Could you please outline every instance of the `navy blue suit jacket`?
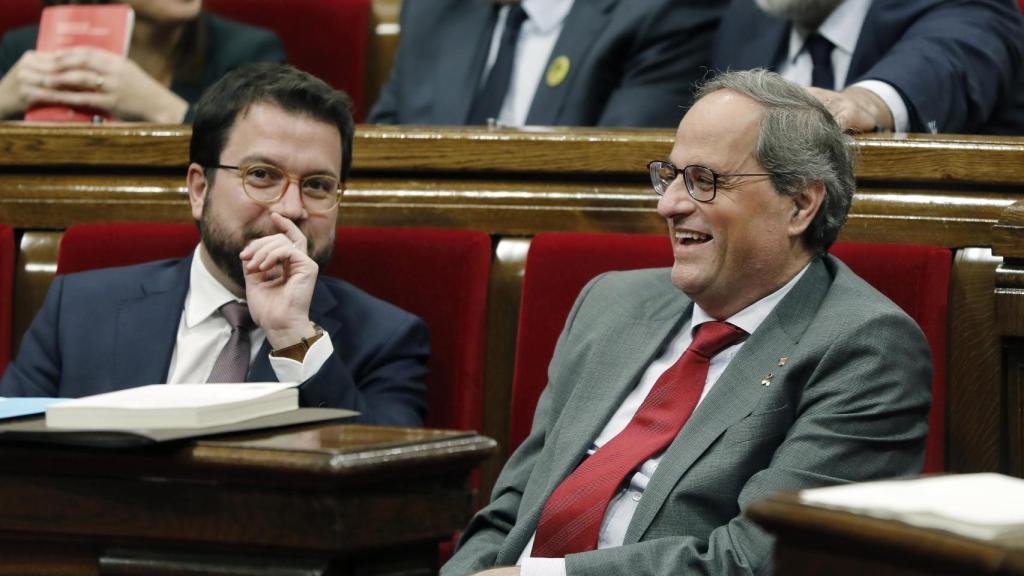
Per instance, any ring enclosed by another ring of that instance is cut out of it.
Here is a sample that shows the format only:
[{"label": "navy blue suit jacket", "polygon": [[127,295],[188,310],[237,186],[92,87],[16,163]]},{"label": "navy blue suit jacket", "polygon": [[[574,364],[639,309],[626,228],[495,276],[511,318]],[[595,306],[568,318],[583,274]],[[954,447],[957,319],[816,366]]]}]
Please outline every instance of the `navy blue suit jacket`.
[{"label": "navy blue suit jacket", "polygon": [[[692,99],[692,83],[703,75],[710,62],[711,39],[726,0],[575,0],[544,70],[556,58],[566,56],[571,64],[563,82],[550,87],[542,76],[525,122],[529,125],[609,126],[646,126],[675,127]],[[497,13],[493,0],[405,0],[400,13],[401,39],[392,72],[369,116],[369,123],[464,125],[486,61]]]},{"label": "navy blue suit jacket", "polygon": [[[847,78],[847,84],[868,79],[882,80],[895,87],[908,105],[912,131],[923,132],[972,133],[1024,134],[1024,20],[1012,0],[874,0],[868,12],[854,52]],[[758,8],[753,0],[734,0],[723,18],[714,44],[713,65],[719,70],[777,66],[787,54],[791,23],[768,15]]]},{"label": "navy blue suit jacket", "polygon": [[[22,340],[21,349],[0,380],[0,396],[77,397],[166,381],[189,283],[191,257],[55,277],[42,308]],[[322,277],[316,283],[309,316],[330,335],[335,352],[316,374],[300,386],[300,405],[347,408],[361,412],[360,421],[392,425],[421,426],[425,411],[425,380],[429,350],[427,328],[420,319],[392,305],[375,298],[338,279]],[[247,376],[248,381],[277,381],[269,360],[270,346],[265,342]]]}]

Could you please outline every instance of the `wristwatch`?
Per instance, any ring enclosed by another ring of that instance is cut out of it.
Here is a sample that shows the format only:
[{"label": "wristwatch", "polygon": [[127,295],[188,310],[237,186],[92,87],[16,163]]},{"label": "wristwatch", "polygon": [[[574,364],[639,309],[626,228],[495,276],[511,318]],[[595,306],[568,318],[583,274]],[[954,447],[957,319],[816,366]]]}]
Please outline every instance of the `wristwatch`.
[{"label": "wristwatch", "polygon": [[323,336],[324,330],[318,325],[313,323],[315,334],[310,337],[301,339],[298,343],[282,348],[273,350],[270,356],[282,358],[288,358],[299,362],[303,361],[306,354],[313,344]]}]

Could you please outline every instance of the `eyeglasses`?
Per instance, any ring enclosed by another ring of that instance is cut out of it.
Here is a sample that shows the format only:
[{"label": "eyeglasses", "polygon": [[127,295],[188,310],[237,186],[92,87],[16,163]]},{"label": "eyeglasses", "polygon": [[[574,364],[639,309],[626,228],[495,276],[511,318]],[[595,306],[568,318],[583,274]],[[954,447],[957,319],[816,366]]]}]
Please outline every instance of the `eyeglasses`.
[{"label": "eyeglasses", "polygon": [[715,198],[719,179],[725,177],[766,176],[771,176],[775,173],[745,173],[723,174],[701,165],[692,164],[680,169],[676,168],[671,162],[656,160],[648,164],[651,181],[654,191],[662,197],[681,172],[688,193],[694,200],[704,203],[710,202]]},{"label": "eyeglasses", "polygon": [[327,213],[337,207],[341,199],[339,180],[331,175],[317,174],[300,177],[292,175],[273,165],[256,163],[242,166],[214,165],[213,168],[235,170],[239,173],[244,191],[248,197],[259,204],[268,205],[278,202],[284,195],[290,183],[295,182],[299,184],[303,206],[311,213]]}]

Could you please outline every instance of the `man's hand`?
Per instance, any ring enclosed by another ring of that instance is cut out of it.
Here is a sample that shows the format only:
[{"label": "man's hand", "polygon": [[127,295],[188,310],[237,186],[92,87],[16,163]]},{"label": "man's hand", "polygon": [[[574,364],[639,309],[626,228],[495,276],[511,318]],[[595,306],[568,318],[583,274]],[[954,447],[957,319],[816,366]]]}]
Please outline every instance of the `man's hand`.
[{"label": "man's hand", "polygon": [[825,105],[833,115],[840,127],[847,131],[858,132],[868,132],[879,128],[894,130],[894,123],[891,111],[882,99],[873,92],[861,87],[851,86],[839,92],[813,87],[804,88]]},{"label": "man's hand", "polygon": [[473,576],[519,576],[520,572],[520,567],[516,566],[512,566],[510,567],[500,567],[488,569],[477,573]]},{"label": "man's hand", "polygon": [[275,350],[298,343],[303,338],[312,337],[315,333],[309,318],[309,309],[319,266],[307,255],[307,240],[295,223],[279,214],[270,212],[271,221],[280,233],[252,240],[240,254],[245,278],[246,298],[253,321],[264,329],[268,341]]}]

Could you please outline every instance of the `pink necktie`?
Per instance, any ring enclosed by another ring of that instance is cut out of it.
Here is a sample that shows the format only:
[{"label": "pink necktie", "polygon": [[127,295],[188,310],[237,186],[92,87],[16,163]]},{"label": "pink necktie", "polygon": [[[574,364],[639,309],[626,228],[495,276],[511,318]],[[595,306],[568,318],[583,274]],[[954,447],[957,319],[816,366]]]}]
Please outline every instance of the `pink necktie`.
[{"label": "pink necktie", "polygon": [[250,360],[250,346],[249,333],[255,325],[252,320],[246,304],[232,300],[220,307],[221,314],[228,322],[232,329],[228,342],[223,347],[207,380],[208,383],[220,383],[245,382]]},{"label": "pink necktie", "polygon": [[741,329],[725,322],[711,321],[699,325],[693,341],[678,361],[660,376],[628,425],[618,434],[585,460],[560,484],[547,501],[541,515],[532,552],[533,557],[561,558],[567,554],[596,549],[601,524],[608,504],[630,473],[654,455],[666,449],[677,435],[695,408],[704,387],[711,358],[747,334]]}]

